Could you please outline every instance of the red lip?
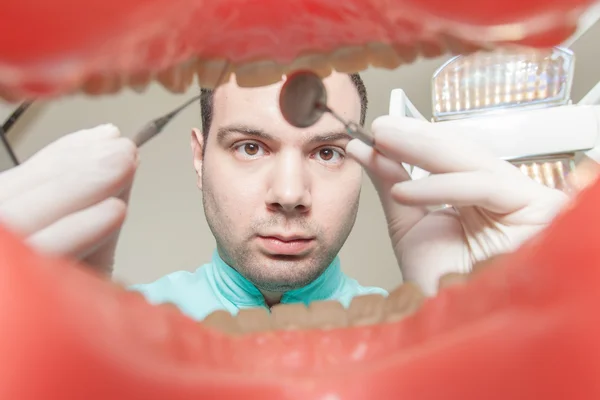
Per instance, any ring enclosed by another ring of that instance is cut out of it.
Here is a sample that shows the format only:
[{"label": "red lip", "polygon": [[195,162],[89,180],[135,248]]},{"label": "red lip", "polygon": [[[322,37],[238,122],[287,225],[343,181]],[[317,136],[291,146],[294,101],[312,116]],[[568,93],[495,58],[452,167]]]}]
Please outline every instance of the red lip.
[{"label": "red lip", "polygon": [[310,250],[314,243],[314,238],[295,235],[296,236],[288,236],[275,235],[271,236],[259,236],[258,239],[261,245],[266,251],[268,253],[272,255],[300,255]]}]

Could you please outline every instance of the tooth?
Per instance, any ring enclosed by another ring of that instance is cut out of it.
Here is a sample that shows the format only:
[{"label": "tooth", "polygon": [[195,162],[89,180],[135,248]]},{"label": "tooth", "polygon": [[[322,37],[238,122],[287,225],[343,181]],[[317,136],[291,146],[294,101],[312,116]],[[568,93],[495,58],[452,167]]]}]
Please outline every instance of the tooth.
[{"label": "tooth", "polygon": [[460,273],[451,272],[446,274],[442,275],[438,281],[438,290],[440,290],[448,287],[455,286],[466,283],[469,279],[469,275]]},{"label": "tooth", "polygon": [[181,312],[180,308],[174,303],[170,302],[164,302],[166,303],[161,303],[158,307],[179,312]]},{"label": "tooth", "polygon": [[110,78],[108,87],[107,88],[107,94],[115,94],[117,93],[123,88],[125,80],[125,76],[123,75],[115,75]]},{"label": "tooth", "polygon": [[328,60],[327,56],[319,54],[311,54],[307,55],[301,56],[293,61],[290,66],[288,70],[292,71],[309,70],[317,74],[321,78],[325,78],[332,73],[332,68]]},{"label": "tooth", "polygon": [[[209,60],[207,61],[199,61],[196,65],[196,72],[200,86],[207,89],[213,89],[220,83],[228,82],[232,73],[232,68],[231,64],[224,60]],[[220,78],[221,82],[218,82]]]},{"label": "tooth", "polygon": [[347,326],[347,312],[339,301],[317,301],[309,304],[310,326],[311,328],[322,329],[330,329]]},{"label": "tooth", "polygon": [[167,69],[158,73],[157,79],[165,88],[174,93],[183,93],[190,87],[193,82],[194,76],[194,72],[196,68],[196,64],[195,60],[193,60]]},{"label": "tooth", "polygon": [[154,74],[149,71],[143,71],[145,72],[140,72],[132,74],[128,79],[127,84],[128,86],[138,93],[143,93],[154,78]]},{"label": "tooth", "polygon": [[440,36],[440,41],[445,44],[446,48],[454,55],[467,55],[478,51],[482,49],[482,46],[470,42],[466,40],[462,40],[450,34],[442,33]]},{"label": "tooth", "polygon": [[106,84],[106,76],[98,75],[93,75],[87,79],[82,86],[82,91],[87,94],[94,95],[98,95],[102,93]]},{"label": "tooth", "polygon": [[5,87],[0,86],[0,98],[4,100],[5,102],[10,103],[16,103],[21,101],[21,100],[20,96],[16,94],[11,90]]},{"label": "tooth", "polygon": [[376,68],[381,68],[388,69],[392,70],[397,68],[402,62],[402,60],[391,46],[385,44],[379,43],[369,43],[367,47],[369,55],[369,61],[370,65]]},{"label": "tooth", "polygon": [[241,333],[239,325],[234,316],[233,316],[228,312],[224,310],[217,310],[206,316],[202,322],[204,326],[218,330],[225,333],[232,334]]},{"label": "tooth", "polygon": [[411,283],[405,283],[390,293],[385,302],[384,309],[384,319],[387,321],[397,321],[417,311],[425,300],[425,296],[419,287]]},{"label": "tooth", "polygon": [[267,331],[271,329],[271,324],[269,315],[268,311],[264,308],[251,308],[240,310],[236,317],[236,319],[241,331],[244,333],[259,332]]},{"label": "tooth", "polygon": [[91,95],[112,94],[116,93],[121,89],[122,85],[122,78],[118,75],[101,74],[103,75],[94,75],[87,80],[84,84],[82,88],[83,92]]},{"label": "tooth", "polygon": [[385,298],[380,295],[364,295],[353,298],[348,311],[348,324],[351,326],[369,325],[377,323],[381,321],[383,317]]},{"label": "tooth", "polygon": [[358,46],[340,48],[332,53],[329,60],[333,68],[340,73],[352,73],[362,71],[368,68],[368,52],[364,47]]},{"label": "tooth", "polygon": [[310,327],[310,317],[308,308],[303,303],[298,303],[296,304],[280,304],[271,308],[271,321],[273,329],[278,330],[298,330]]},{"label": "tooth", "polygon": [[285,71],[283,66],[272,61],[259,61],[244,64],[236,67],[235,74],[238,86],[243,87],[259,87],[273,84],[281,81]]},{"label": "tooth", "polygon": [[419,55],[419,51],[417,46],[404,44],[397,44],[393,46],[397,55],[404,63],[409,64],[413,63]]},{"label": "tooth", "polygon": [[442,56],[446,53],[446,49],[443,43],[439,40],[432,38],[428,38],[420,41],[418,47],[419,45],[419,52],[426,58],[436,58]]},{"label": "tooth", "polygon": [[493,256],[488,258],[488,259],[475,263],[472,268],[471,275],[474,275],[486,270],[492,266],[496,260],[502,256],[502,254],[500,254]]}]

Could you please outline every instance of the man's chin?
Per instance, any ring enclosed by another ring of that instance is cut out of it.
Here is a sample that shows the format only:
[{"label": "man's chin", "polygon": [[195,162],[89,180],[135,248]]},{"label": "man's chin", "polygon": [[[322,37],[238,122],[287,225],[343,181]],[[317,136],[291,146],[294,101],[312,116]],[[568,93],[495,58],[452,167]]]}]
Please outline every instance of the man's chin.
[{"label": "man's chin", "polygon": [[315,258],[312,252],[306,254],[296,255],[271,254],[262,252],[255,259],[265,272],[270,272],[276,275],[304,275],[309,274],[309,271],[317,268],[318,261]]},{"label": "man's chin", "polygon": [[297,289],[305,286],[317,278],[327,267],[321,265],[311,254],[299,256],[297,255],[274,255],[261,253],[245,266],[247,278],[255,284],[260,290],[277,291],[287,291]]}]

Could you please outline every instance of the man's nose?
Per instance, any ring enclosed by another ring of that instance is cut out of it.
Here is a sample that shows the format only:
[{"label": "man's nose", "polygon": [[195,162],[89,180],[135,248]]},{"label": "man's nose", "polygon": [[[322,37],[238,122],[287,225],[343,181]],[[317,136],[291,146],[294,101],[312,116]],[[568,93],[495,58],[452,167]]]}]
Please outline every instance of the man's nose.
[{"label": "man's nose", "polygon": [[310,186],[310,178],[308,168],[301,154],[279,154],[277,161],[273,166],[270,184],[266,200],[268,208],[274,211],[282,211],[286,213],[304,213],[309,211],[312,205]]}]

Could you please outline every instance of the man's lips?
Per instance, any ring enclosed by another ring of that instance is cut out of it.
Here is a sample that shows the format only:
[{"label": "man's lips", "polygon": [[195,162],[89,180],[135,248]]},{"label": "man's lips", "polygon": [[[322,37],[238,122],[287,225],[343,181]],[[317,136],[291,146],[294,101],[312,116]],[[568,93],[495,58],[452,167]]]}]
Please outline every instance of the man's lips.
[{"label": "man's lips", "polygon": [[300,255],[310,250],[313,246],[315,242],[314,237],[299,235],[290,235],[286,236],[282,235],[259,235],[258,240],[261,246],[268,253],[272,255]]}]

